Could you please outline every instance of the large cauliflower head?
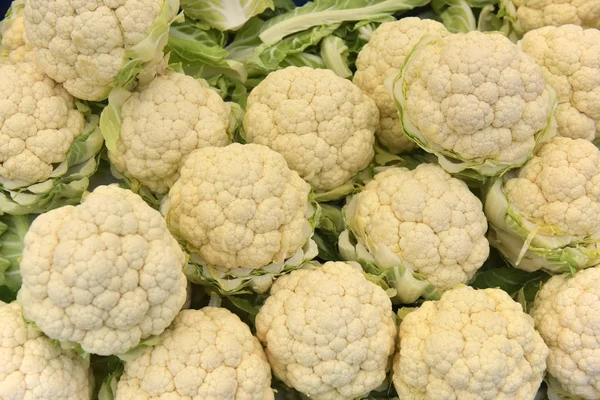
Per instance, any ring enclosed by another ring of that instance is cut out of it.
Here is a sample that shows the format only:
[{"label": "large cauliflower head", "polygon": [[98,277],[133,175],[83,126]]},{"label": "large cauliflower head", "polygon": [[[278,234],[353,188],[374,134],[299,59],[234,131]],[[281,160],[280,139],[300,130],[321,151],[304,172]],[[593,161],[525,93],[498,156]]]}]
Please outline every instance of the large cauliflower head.
[{"label": "large cauliflower head", "polygon": [[74,96],[81,99],[96,101],[106,98],[112,86],[119,80],[126,82],[132,79],[142,63],[159,59],[166,44],[169,24],[178,12],[179,0],[25,0],[25,28],[28,40],[35,49],[36,57],[45,73],[58,82],[63,83],[66,90]]},{"label": "large cauliflower head", "polygon": [[302,247],[310,237],[312,230],[309,220],[311,210],[309,199],[310,185],[300,178],[296,172],[289,169],[282,155],[264,146],[253,144],[243,145],[235,143],[225,147],[208,147],[194,151],[187,158],[182,166],[180,178],[169,191],[168,217],[172,230],[187,243],[190,250],[197,254],[208,264],[229,268],[242,268],[257,269],[274,262],[281,262]]},{"label": "large cauliflower head", "polygon": [[558,27],[545,27],[528,32],[520,42],[521,48],[535,60],[543,69],[547,82],[556,90],[558,98],[558,104],[556,115],[559,135],[574,138],[582,138],[592,141],[600,134],[600,29],[584,29],[575,25],[565,25]]},{"label": "large cauliflower head", "polygon": [[131,400],[185,399],[196,400],[210,399],[229,400],[273,400],[274,393],[270,386],[271,380],[271,370],[264,352],[257,338],[252,335],[248,326],[226,308],[206,307],[200,310],[182,310],[173,323],[161,336],[161,343],[156,346],[144,349],[133,359],[126,362],[124,372],[117,385],[116,400]]},{"label": "large cauliflower head", "polygon": [[374,155],[374,134],[378,124],[378,110],[376,104],[355,85],[350,81],[340,77],[330,70],[301,67],[288,67],[269,74],[249,95],[243,125],[247,141],[268,146],[283,155],[290,168],[296,171],[317,190],[330,190],[341,186],[361,170],[367,167]]},{"label": "large cauliflower head", "polygon": [[444,25],[436,21],[414,17],[407,17],[396,21],[383,23],[374,31],[369,41],[361,50],[356,61],[356,71],[353,82],[375,101],[379,110],[379,125],[376,135],[380,142],[390,150],[397,153],[407,152],[417,147],[403,132],[399,119],[395,103],[385,87],[385,80],[391,75],[398,75],[406,58],[414,46],[426,34],[438,34],[443,36],[449,34]]},{"label": "large cauliflower head", "polygon": [[313,269],[299,269],[277,279],[271,289],[270,295],[256,317],[257,336],[263,343],[274,374],[286,384],[316,400],[338,399],[353,399],[365,395],[384,381],[391,357],[394,351],[396,328],[391,302],[383,289],[366,279],[360,266],[356,263],[328,262]]},{"label": "large cauliflower head", "polygon": [[587,236],[596,234],[600,225],[600,151],[591,143],[585,140],[556,137],[550,142],[541,147],[537,154],[519,170],[515,177],[511,177],[504,182],[504,189],[512,209],[522,217],[555,233],[577,236]]},{"label": "large cauliflower head", "polygon": [[170,72],[154,79],[149,85],[134,91],[121,107],[120,132],[117,125],[109,125],[110,131],[103,129],[104,137],[116,137],[114,148],[109,148],[108,156],[115,167],[127,176],[135,179],[152,191],[161,194],[166,193],[179,176],[178,171],[185,157],[195,149],[210,146],[225,146],[230,142],[229,127],[229,108],[215,91],[203,85],[192,77],[176,72]]},{"label": "large cauliflower head", "polygon": [[88,400],[92,398],[93,382],[89,362],[81,357],[74,350],[64,350],[55,344],[32,325],[25,322],[21,314],[21,307],[15,302],[8,304],[0,302],[0,398],[5,399],[55,400],[59,399]]},{"label": "large cauliflower head", "polygon": [[600,260],[600,254],[597,249],[600,238],[598,231],[600,223],[600,152],[589,140],[555,137],[539,149],[535,156],[519,169],[510,171],[492,185],[486,196],[485,212],[490,224],[489,239],[515,267],[528,271],[543,269],[551,273],[560,273],[574,269],[584,268],[597,264]]},{"label": "large cauliflower head", "polygon": [[178,243],[171,235],[161,214],[151,208],[138,195],[112,185],[98,187],[77,206],[65,206],[43,214],[36,219],[25,236],[21,268],[23,283],[18,296],[25,317],[34,322],[49,338],[79,344],[85,352],[103,355],[122,353],[134,347],[144,338],[161,333],[173,320],[186,300],[187,281],[182,271],[186,258]]},{"label": "large cauliflower head", "polygon": [[600,398],[600,374],[598,366],[600,359],[600,315],[597,308],[600,303],[600,266],[578,271],[573,277],[566,274],[556,275],[546,282],[536,296],[531,313],[535,320],[535,325],[550,350],[547,369],[548,373],[559,382],[563,389],[570,395],[578,398],[591,400]]},{"label": "large cauliflower head", "polygon": [[516,19],[518,29],[526,32],[546,26],[559,26],[569,24],[574,24],[589,28],[600,28],[600,2],[595,0],[501,0],[503,7],[507,9],[509,14]]},{"label": "large cauliflower head", "polygon": [[76,108],[74,100],[62,86],[43,74],[33,63],[20,63],[18,64],[0,64],[0,183],[12,182],[12,186],[26,185],[43,181],[50,178],[57,165],[65,161],[68,152],[75,139],[83,133],[86,118]]},{"label": "large cauliflower head", "polygon": [[386,247],[399,257],[405,266],[424,276],[441,291],[446,290],[457,284],[466,283],[482,265],[489,255],[489,245],[485,236],[487,225],[481,202],[468,188],[464,182],[452,177],[440,167],[434,164],[422,164],[412,171],[405,168],[391,168],[379,173],[351,201],[345,209],[349,228],[363,245],[374,254],[378,248]]},{"label": "large cauliflower head", "polygon": [[454,34],[442,37],[432,35],[423,39],[407,59],[400,79],[396,82],[394,92],[402,113],[402,123],[407,134],[415,139],[425,150],[437,154],[444,168],[455,167],[456,160],[461,160],[460,169],[471,168],[485,175],[494,175],[524,163],[532,154],[540,137],[549,129],[555,104],[555,92],[546,83],[542,69],[533,60],[506,37],[499,33],[485,33],[474,31],[464,34]]},{"label": "large cauliflower head", "polygon": [[445,292],[439,301],[428,301],[404,318],[399,328],[399,348],[393,364],[393,383],[401,399],[415,399],[434,398],[438,400],[463,399],[534,399],[544,376],[548,349],[534,327],[533,319],[524,313],[520,304],[512,300],[507,293],[499,289],[476,290],[467,285]]}]

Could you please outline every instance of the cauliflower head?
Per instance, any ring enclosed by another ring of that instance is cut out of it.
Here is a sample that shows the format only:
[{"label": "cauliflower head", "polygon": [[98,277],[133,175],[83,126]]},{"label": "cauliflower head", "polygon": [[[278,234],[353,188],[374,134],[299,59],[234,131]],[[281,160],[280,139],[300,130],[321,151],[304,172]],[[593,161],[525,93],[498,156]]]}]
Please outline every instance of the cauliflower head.
[{"label": "cauliflower head", "polygon": [[15,302],[8,304],[0,302],[0,398],[7,399],[54,400],[58,399],[87,400],[92,399],[93,381],[89,361],[85,360],[72,350],[63,350],[33,326],[23,319],[20,306]]},{"label": "cauliflower head", "polygon": [[[124,93],[123,99],[114,99],[112,94],[108,101],[117,100],[108,106],[117,109],[121,117],[112,124],[101,124],[102,132],[108,142],[108,156],[115,167],[126,176],[134,179],[154,192],[160,194],[166,193],[179,176],[178,171],[185,157],[195,149],[210,146],[225,146],[230,143],[229,126],[229,107],[216,92],[193,78],[177,72],[170,71],[153,79],[150,84],[131,93]],[[109,113],[110,108],[103,111],[103,118],[109,118],[117,113]]]},{"label": "cauliflower head", "polygon": [[282,154],[291,169],[296,171],[316,189],[326,191],[334,189],[344,184],[360,171],[368,166],[374,155],[374,133],[378,126],[379,114],[376,104],[349,80],[339,77],[331,70],[292,66],[271,73],[250,93],[243,122],[247,142],[265,145]]},{"label": "cauliflower head", "polygon": [[72,96],[60,85],[45,75],[32,63],[13,64],[0,64],[0,211],[12,214],[39,213],[58,206],[78,202],[89,183],[89,177],[96,171],[98,160],[96,156],[104,143],[97,125],[97,117],[80,112]]},{"label": "cauliflower head", "polygon": [[574,276],[563,274],[554,276],[546,282],[536,296],[531,313],[535,321],[535,326],[549,348],[547,372],[558,381],[562,389],[570,395],[578,398],[591,400],[600,398],[600,373],[597,366],[600,359],[600,319],[597,308],[600,298],[600,267],[596,266],[582,271],[578,271]]},{"label": "cauliflower head", "polygon": [[575,25],[564,25],[559,27],[548,26],[528,32],[519,43],[521,48],[535,60],[542,68],[547,81],[557,91],[558,105],[556,112],[557,130],[558,135],[574,138],[581,138],[593,141],[600,133],[600,29],[584,29]]},{"label": "cauliflower head", "polygon": [[24,23],[24,15],[23,11],[24,5],[24,0],[14,0],[5,19],[0,22],[0,33],[2,40],[0,43],[0,62],[4,59],[10,63],[29,62],[35,62],[34,52],[32,48],[29,44],[26,35]]},{"label": "cauliflower head", "polygon": [[[344,213],[346,224],[357,240],[374,258],[374,263],[384,269],[392,268],[401,265],[406,269],[422,276],[440,291],[445,291],[458,284],[467,283],[482,265],[489,255],[489,245],[486,238],[487,224],[480,200],[471,192],[463,181],[452,177],[436,164],[420,164],[416,169],[390,168],[379,173],[368,183],[361,192],[353,197],[345,208]],[[398,297],[405,302],[415,301],[408,282],[397,282]],[[386,263],[385,254],[391,260]]]},{"label": "cauliflower head", "polygon": [[517,171],[512,171],[496,181],[486,198],[485,211],[491,227],[490,242],[501,251],[508,260],[519,268],[530,271],[541,269],[553,273],[588,267],[600,262],[600,252],[597,248],[600,241],[600,151],[591,143],[583,139],[573,139],[562,137],[556,137],[541,147],[536,155]]},{"label": "cauliflower head", "polygon": [[356,263],[328,262],[321,266],[299,269],[277,279],[271,289],[270,295],[256,317],[257,336],[263,344],[274,374],[286,384],[316,400],[349,400],[365,395],[384,381],[394,349],[397,330],[390,300],[383,289],[366,279],[360,266]]},{"label": "cauliflower head", "polygon": [[525,400],[534,398],[544,377],[548,348],[534,327],[533,318],[524,313],[520,304],[512,300],[507,293],[499,289],[476,290],[467,285],[445,292],[439,301],[428,301],[402,319],[399,330],[399,349],[393,362],[393,383],[401,399],[476,399],[480,400],[505,399]]},{"label": "cauliflower head", "polygon": [[533,60],[506,37],[499,33],[485,33],[473,31],[463,34],[454,34],[445,36],[433,35],[424,37],[412,51],[394,85],[394,93],[405,133],[425,150],[438,156],[440,164],[452,174],[470,168],[483,175],[493,176],[523,164],[532,155],[537,143],[553,126],[553,114],[555,107],[555,91],[546,83],[542,69]]},{"label": "cauliflower head", "polygon": [[190,251],[198,254],[206,263],[231,269],[239,268],[258,269],[274,262],[282,262],[301,248],[313,233],[309,220],[311,209],[309,198],[310,186],[293,171],[288,168],[283,156],[265,146],[253,144],[244,145],[235,143],[225,147],[208,147],[193,151],[186,159],[181,169],[181,176],[169,192],[168,209],[167,213],[170,226],[174,233],[186,243]]},{"label": "cauliflower head", "polygon": [[533,30],[547,26],[558,26],[570,24],[574,24],[587,28],[600,28],[600,2],[596,0],[571,0],[567,1],[561,0],[500,0],[500,6],[504,10],[505,18],[512,22],[516,30],[521,33]]},{"label": "cauliflower head", "polygon": [[0,184],[9,181],[17,185],[26,185],[44,181],[51,177],[58,163],[62,163],[76,138],[83,133],[86,118],[77,109],[73,98],[62,86],[43,74],[33,63],[22,63],[17,65],[7,64],[0,65],[0,100],[2,107],[0,114]]},{"label": "cauliflower head", "polygon": [[375,101],[379,110],[379,126],[376,132],[376,136],[380,142],[392,152],[399,153],[410,151],[418,147],[404,133],[398,118],[398,112],[393,98],[389,95],[385,85],[386,78],[392,75],[398,75],[406,58],[413,48],[424,35],[431,34],[447,35],[448,31],[442,24],[437,21],[415,17],[407,17],[396,21],[383,23],[373,32],[369,41],[361,50],[356,61],[356,71],[353,82]]},{"label": "cauliflower head", "polygon": [[34,47],[37,59],[44,73],[63,85],[70,94],[84,100],[98,101],[107,97],[111,87],[132,82],[143,67],[156,65],[160,61],[163,49],[167,42],[169,25],[179,11],[179,0],[25,0],[25,29],[30,45]]},{"label": "cauliflower head", "polygon": [[40,215],[32,224],[26,235],[21,264],[22,286],[17,299],[22,306],[24,316],[33,322],[50,338],[80,346],[86,352],[102,355],[123,353],[138,345],[143,338],[161,334],[177,315],[186,299],[187,280],[182,272],[186,257],[176,241],[171,235],[161,214],[149,206],[137,195],[127,190],[112,185],[98,187],[77,206],[65,206]]},{"label": "cauliflower head", "polygon": [[131,400],[185,399],[196,400],[210,399],[231,400],[273,400],[274,393],[270,386],[271,380],[271,370],[264,352],[257,338],[252,335],[248,326],[227,309],[215,307],[206,307],[200,310],[182,310],[173,323],[161,336],[161,343],[156,346],[144,349],[131,360],[126,360],[124,371],[117,385],[116,400]]}]

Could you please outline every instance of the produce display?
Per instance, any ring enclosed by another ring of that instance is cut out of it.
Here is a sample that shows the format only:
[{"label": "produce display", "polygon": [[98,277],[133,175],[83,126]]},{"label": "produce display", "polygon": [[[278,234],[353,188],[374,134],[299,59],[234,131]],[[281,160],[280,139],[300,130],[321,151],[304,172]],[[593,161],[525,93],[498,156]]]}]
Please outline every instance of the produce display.
[{"label": "produce display", "polygon": [[600,23],[600,0],[14,0],[0,24],[0,399],[23,400],[600,400]]}]

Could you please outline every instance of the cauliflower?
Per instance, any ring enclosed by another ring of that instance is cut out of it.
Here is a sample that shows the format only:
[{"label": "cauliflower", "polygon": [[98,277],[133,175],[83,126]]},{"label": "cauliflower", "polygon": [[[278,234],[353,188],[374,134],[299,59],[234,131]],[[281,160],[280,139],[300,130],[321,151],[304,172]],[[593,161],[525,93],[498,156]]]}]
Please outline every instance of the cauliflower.
[{"label": "cauliflower", "polygon": [[274,374],[286,384],[316,400],[334,399],[339,400],[360,398],[379,386],[385,379],[394,350],[395,338],[397,332],[391,302],[383,289],[366,279],[357,263],[328,262],[321,266],[297,270],[276,280],[266,301],[256,317],[257,336],[263,344]]},{"label": "cauliflower", "polygon": [[186,257],[176,241],[168,231],[166,223],[158,211],[151,209],[138,195],[112,185],[98,187],[77,206],[65,206],[40,215],[32,224],[26,235],[21,264],[22,285],[17,298],[23,309],[24,316],[33,322],[50,338],[78,346],[86,352],[102,355],[124,353],[139,344],[142,339],[159,334],[173,321],[186,299],[187,282],[182,270]]},{"label": "cauliflower", "polygon": [[282,154],[290,167],[317,190],[326,191],[333,190],[344,184],[360,171],[368,166],[374,155],[374,133],[378,124],[378,110],[376,104],[349,80],[340,77],[330,70],[301,67],[288,67],[269,74],[249,95],[243,125],[247,142],[265,145]]},{"label": "cauliflower", "polygon": [[361,50],[356,61],[356,71],[353,82],[375,101],[379,109],[380,120],[378,129],[376,133],[378,140],[392,152],[398,153],[411,151],[417,147],[403,132],[402,127],[398,119],[398,113],[394,101],[388,93],[384,84],[387,77],[398,75],[406,58],[417,43],[424,35],[431,34],[447,35],[449,31],[440,23],[433,20],[422,19],[415,17],[407,17],[396,21],[383,23],[374,31],[369,41]]},{"label": "cauliflower", "polygon": [[586,29],[573,25],[565,25],[560,27],[545,27],[528,32],[519,43],[521,48],[528,54],[542,67],[547,81],[557,91],[558,103],[556,118],[558,126],[557,135],[575,138],[582,138],[592,141],[600,134],[600,29]]},{"label": "cauliflower", "polygon": [[271,378],[271,370],[264,352],[258,340],[252,335],[248,326],[226,308],[206,307],[200,310],[182,310],[173,323],[162,335],[160,344],[151,348],[145,348],[130,359],[126,358],[124,373],[118,382],[115,399],[122,400],[188,399],[193,400],[213,399],[226,400],[269,400],[274,398],[274,391],[270,388]]},{"label": "cauliflower", "polygon": [[95,172],[97,165],[96,155],[101,148],[103,140],[97,125],[97,118],[91,115],[87,122],[83,113],[79,111],[74,99],[66,92],[62,86],[46,76],[32,63],[21,63],[17,64],[0,64],[0,211],[15,214],[39,212],[55,207],[60,203],[78,201],[88,184],[88,177]]},{"label": "cauliflower", "polygon": [[399,328],[399,350],[396,354],[393,365],[393,383],[401,399],[434,399],[438,400],[463,399],[503,399],[530,400],[535,397],[545,373],[548,348],[534,328],[533,318],[524,313],[520,304],[512,300],[507,293],[499,289],[478,290],[465,286],[445,292],[439,301],[427,301],[421,307],[405,316]]},{"label": "cauliflower", "polygon": [[554,90],[545,81],[542,69],[533,60],[502,34],[472,31],[464,34],[454,34],[446,36],[430,35],[423,38],[415,47],[407,59],[393,89],[405,133],[423,149],[437,156],[442,167],[453,174],[470,168],[481,175],[494,176],[521,165],[530,158],[538,142],[549,132],[553,134],[553,115],[556,101]]},{"label": "cauliflower", "polygon": [[600,1],[594,0],[500,0],[500,6],[504,18],[512,24],[514,28],[519,34],[546,26],[559,26],[569,24],[575,24],[587,28],[600,28]]},{"label": "cauliflower", "polygon": [[491,244],[499,249],[506,259],[516,267],[528,271],[543,269],[551,273],[567,272],[591,266],[600,263],[600,151],[591,143],[585,140],[556,137],[540,148],[537,154],[518,171],[511,171],[494,183],[486,197],[485,212],[491,227],[489,237]]},{"label": "cauliflower", "polygon": [[158,76],[148,85],[133,92],[115,91],[116,96],[110,95],[108,107],[103,110],[100,126],[107,143],[109,159],[115,168],[127,177],[136,181],[158,194],[165,194],[179,176],[178,171],[185,157],[195,149],[210,146],[224,146],[230,143],[229,126],[229,107],[215,91],[191,77],[171,70],[164,75]]},{"label": "cauliflower", "polygon": [[[312,217],[315,211],[309,201],[310,185],[300,178],[297,173],[288,168],[282,155],[264,146],[253,144],[243,145],[235,143],[225,147],[208,147],[193,151],[186,159],[181,169],[180,177],[170,190],[163,209],[173,233],[183,241],[192,255],[192,260],[199,268],[190,267],[186,272],[190,280],[199,283],[212,282],[225,291],[241,289],[247,282],[253,282],[256,291],[265,292],[272,282],[272,274],[298,266],[305,260],[316,256],[316,245],[311,239],[313,228]],[[253,281],[248,277],[253,274],[261,276]],[[241,279],[229,279],[233,276]]]},{"label": "cauliflower", "polygon": [[21,309],[17,303],[6,304],[0,301],[0,398],[7,400],[54,400],[58,399],[81,400],[88,400],[92,398],[93,382],[89,361],[85,360],[72,350],[63,350],[46,337],[31,324],[26,323],[21,314]]},{"label": "cauliflower", "polygon": [[34,51],[27,41],[24,24],[24,16],[23,12],[24,4],[24,0],[14,0],[5,19],[0,22],[0,34],[2,38],[0,45],[0,61],[3,60],[13,63],[26,62],[35,62]]},{"label": "cauliflower", "polygon": [[550,350],[548,360],[547,373],[558,382],[559,389],[567,392],[569,396],[592,400],[600,398],[600,371],[597,366],[600,359],[600,317],[598,310],[600,291],[600,266],[577,272],[572,278],[569,274],[557,275],[548,280],[537,294],[531,311],[536,327]]},{"label": "cauliflower", "polygon": [[128,0],[108,1],[86,0],[25,0],[25,31],[31,46],[35,49],[36,57],[45,73],[57,82],[62,83],[67,91],[75,97],[85,100],[98,101],[107,97],[111,88],[117,85],[129,85],[144,68],[151,77],[155,66],[161,61],[163,49],[167,42],[169,26],[179,10],[179,0]]},{"label": "cauliflower", "polygon": [[339,246],[342,256],[347,259],[369,263],[385,271],[390,285],[397,290],[397,297],[401,302],[410,303],[422,296],[434,296],[459,284],[468,282],[489,256],[489,246],[486,236],[487,224],[480,200],[471,193],[464,182],[452,177],[436,164],[421,164],[411,171],[405,168],[390,168],[375,175],[359,194],[353,196],[344,209],[344,217],[349,230],[359,243],[352,245],[348,231],[341,233]]}]

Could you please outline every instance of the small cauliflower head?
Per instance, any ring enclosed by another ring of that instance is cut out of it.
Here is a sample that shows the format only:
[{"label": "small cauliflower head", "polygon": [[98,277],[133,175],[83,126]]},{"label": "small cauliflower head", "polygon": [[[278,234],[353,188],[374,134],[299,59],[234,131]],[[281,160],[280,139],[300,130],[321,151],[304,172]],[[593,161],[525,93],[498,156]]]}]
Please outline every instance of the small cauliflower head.
[{"label": "small cauliflower head", "polygon": [[557,91],[558,105],[556,112],[557,135],[575,138],[581,138],[593,141],[600,133],[600,29],[584,29],[575,25],[564,25],[559,27],[545,27],[528,32],[519,43],[521,48],[535,60],[542,68],[547,81]]},{"label": "small cauliflower head", "polygon": [[344,210],[346,224],[360,245],[366,249],[372,259],[367,259],[383,270],[401,267],[406,277],[395,282],[399,300],[406,303],[414,302],[422,293],[412,286],[420,282],[411,280],[412,274],[416,273],[436,287],[438,292],[443,292],[458,284],[467,283],[482,265],[489,255],[489,245],[486,238],[487,224],[480,200],[471,192],[463,181],[452,177],[436,164],[421,164],[412,171],[405,168],[390,168],[379,173],[366,185],[362,191],[351,199]]},{"label": "small cauliflower head", "polygon": [[313,233],[309,219],[311,208],[309,201],[310,186],[293,171],[288,168],[283,156],[265,146],[253,144],[244,145],[235,143],[225,147],[208,147],[193,151],[184,162],[179,179],[169,191],[167,207],[167,215],[172,231],[187,244],[188,249],[202,258],[206,263],[231,269],[242,268],[255,270],[274,262],[282,262],[301,248]]},{"label": "small cauliflower head", "polygon": [[185,399],[194,400],[214,399],[225,400],[273,400],[274,393],[270,386],[271,380],[271,370],[264,352],[257,338],[252,335],[248,326],[226,308],[206,307],[200,310],[182,310],[173,323],[161,336],[161,343],[153,347],[145,348],[131,359],[126,359],[125,367],[116,389],[116,400],[131,400]]},{"label": "small cauliflower head", "polygon": [[274,374],[286,384],[316,400],[350,400],[366,395],[384,381],[394,351],[396,328],[391,302],[383,289],[366,279],[358,263],[328,262],[320,266],[299,269],[277,279],[271,289],[270,296],[260,310],[256,318],[257,335],[263,344]]},{"label": "small cauliflower head", "polygon": [[76,138],[83,133],[86,118],[76,108],[74,100],[61,85],[46,76],[32,63],[21,63],[16,65],[8,64],[0,64],[0,102],[2,106],[0,112],[0,183],[5,184],[9,182],[9,186],[24,186],[44,181],[50,178],[56,168],[56,164],[62,163]]},{"label": "small cauliflower head", "polygon": [[[227,105],[216,92],[193,78],[177,72],[171,71],[163,75],[157,76],[150,84],[131,93],[125,91],[119,96],[109,98],[110,104],[103,112],[101,123],[102,132],[107,141],[108,155],[114,166],[128,178],[132,178],[156,193],[164,195],[179,177],[178,171],[186,156],[195,149],[211,146],[225,146],[230,143],[229,126],[229,109]],[[112,117],[120,114],[120,119]]]},{"label": "small cauliflower head", "polygon": [[600,265],[576,273],[573,277],[568,274],[556,275],[546,282],[536,296],[531,313],[535,321],[535,325],[550,350],[547,369],[548,374],[558,382],[560,389],[573,398],[594,400],[600,398],[600,371],[597,365],[600,360],[600,315],[597,308],[600,303]]},{"label": "small cauliflower head", "polygon": [[520,304],[512,300],[507,293],[499,289],[489,289],[477,290],[465,285],[444,293],[439,301],[427,301],[419,308],[405,316],[399,328],[399,348],[393,363],[393,382],[400,398],[408,400],[433,399],[439,400],[462,399],[492,400],[501,399],[530,400],[535,397],[545,373],[548,348],[534,327],[533,318],[524,313]]},{"label": "small cauliflower head", "polygon": [[65,206],[40,215],[32,224],[26,235],[21,263],[22,286],[18,294],[18,302],[22,305],[24,317],[33,322],[50,338],[80,346],[86,352],[103,355],[124,353],[139,344],[142,339],[161,334],[176,316],[186,299],[187,282],[182,270],[186,257],[176,241],[171,235],[161,214],[149,206],[137,195],[127,190],[112,185],[98,187],[77,206]]},{"label": "small cauliflower head", "polygon": [[336,189],[369,165],[374,155],[374,133],[378,126],[379,114],[376,104],[349,80],[339,77],[331,70],[292,66],[271,73],[250,93],[243,122],[247,142],[265,145],[282,154],[292,170],[296,171],[317,190],[326,191]]},{"label": "small cauliflower head", "polygon": [[496,181],[486,197],[485,211],[491,227],[490,240],[514,266],[529,271],[543,269],[551,273],[558,273],[588,267],[600,263],[600,251],[597,247],[600,242],[600,151],[587,140],[556,137],[541,147],[536,155],[517,171],[512,171]]},{"label": "small cauliflower head", "polygon": [[0,398],[7,399],[54,400],[58,399],[87,400],[92,399],[93,381],[89,361],[85,360],[72,350],[63,350],[33,326],[23,319],[20,306],[15,302],[7,304],[0,301]]},{"label": "small cauliflower head", "polygon": [[423,38],[412,51],[394,85],[394,93],[405,133],[425,150],[436,155],[443,168],[454,174],[466,169],[471,169],[485,176],[494,176],[521,165],[531,156],[539,140],[554,127],[555,91],[546,83],[542,69],[533,60],[506,37],[499,33],[485,33],[474,31],[463,34],[430,35]]},{"label": "small cauliflower head", "polygon": [[383,23],[373,32],[369,41],[361,50],[356,61],[356,71],[353,82],[375,101],[379,110],[379,125],[376,136],[381,143],[391,151],[395,153],[401,153],[410,151],[418,147],[404,133],[398,117],[398,113],[393,98],[389,95],[385,85],[386,79],[399,74],[406,58],[413,48],[424,35],[431,34],[447,35],[448,32],[444,25],[436,21],[414,17],[407,17],[396,21]]},{"label": "small cauliflower head", "polygon": [[24,15],[23,11],[24,5],[24,0],[16,0],[12,2],[11,7],[5,19],[0,22],[0,34],[2,38],[0,45],[0,61],[5,60],[11,63],[28,62],[34,62],[35,60],[33,49],[29,44],[26,35],[24,23]]},{"label": "small cauliflower head", "polygon": [[150,75],[152,67],[157,65],[163,55],[163,49],[167,42],[169,25],[179,11],[179,0],[25,0],[25,28],[28,40],[35,50],[36,57],[44,73],[63,85],[70,94],[83,100],[98,101],[106,98],[111,88],[118,85],[131,83],[143,68],[147,67]]},{"label": "small cauliflower head", "polygon": [[500,0],[500,5],[504,12],[505,16],[515,27],[518,32],[522,33],[547,26],[558,26],[570,24],[574,24],[587,28],[600,28],[600,2],[595,0]]}]

